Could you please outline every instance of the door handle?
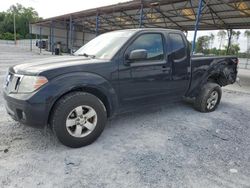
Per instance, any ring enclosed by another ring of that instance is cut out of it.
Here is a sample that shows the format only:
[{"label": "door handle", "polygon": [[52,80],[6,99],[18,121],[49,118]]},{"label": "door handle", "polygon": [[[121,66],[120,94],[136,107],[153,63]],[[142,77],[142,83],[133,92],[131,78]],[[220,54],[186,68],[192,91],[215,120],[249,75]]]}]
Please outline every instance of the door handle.
[{"label": "door handle", "polygon": [[170,70],[170,68],[165,65],[162,66],[162,71],[165,72]]}]

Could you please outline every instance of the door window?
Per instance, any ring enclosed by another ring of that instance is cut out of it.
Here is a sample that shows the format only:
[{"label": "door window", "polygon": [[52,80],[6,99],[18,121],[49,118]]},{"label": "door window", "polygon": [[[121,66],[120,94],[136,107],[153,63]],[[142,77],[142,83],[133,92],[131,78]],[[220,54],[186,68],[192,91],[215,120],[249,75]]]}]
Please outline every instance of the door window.
[{"label": "door window", "polygon": [[136,50],[142,49],[147,50],[148,55],[147,56],[146,60],[143,61],[163,60],[164,58],[163,42],[162,35],[160,34],[156,34],[156,33],[154,34],[144,34],[140,36],[128,47],[126,55],[127,53],[128,55],[131,51]]}]

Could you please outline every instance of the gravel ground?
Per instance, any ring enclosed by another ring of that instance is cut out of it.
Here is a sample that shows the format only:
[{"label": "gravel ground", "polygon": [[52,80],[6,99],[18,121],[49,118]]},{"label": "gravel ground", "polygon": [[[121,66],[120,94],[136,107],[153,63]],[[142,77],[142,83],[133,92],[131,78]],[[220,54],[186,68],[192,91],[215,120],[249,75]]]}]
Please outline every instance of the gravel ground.
[{"label": "gravel ground", "polygon": [[[250,110],[250,88],[244,85],[240,90],[235,86],[231,86],[224,90],[222,101],[218,109],[214,112],[206,114],[196,112],[189,104],[179,103],[163,107],[154,108],[140,112],[126,114],[109,121],[106,128],[100,138],[90,146],[78,149],[71,149],[63,146],[56,140],[50,130],[41,130],[23,126],[13,121],[5,112],[2,96],[0,100],[0,187],[33,187],[109,187],[113,188],[122,187],[201,187],[250,187]],[[27,59],[43,58],[48,56],[28,52],[12,47],[0,46],[0,85],[2,85],[5,72],[8,66],[23,62]],[[243,70],[243,84],[250,83],[250,70],[248,76]]]}]

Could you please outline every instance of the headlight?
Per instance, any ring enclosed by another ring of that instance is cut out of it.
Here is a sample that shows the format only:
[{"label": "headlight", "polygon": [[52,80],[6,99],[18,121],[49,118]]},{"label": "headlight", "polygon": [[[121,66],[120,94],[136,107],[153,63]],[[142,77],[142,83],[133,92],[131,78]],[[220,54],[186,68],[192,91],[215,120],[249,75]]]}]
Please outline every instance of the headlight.
[{"label": "headlight", "polygon": [[42,76],[23,76],[20,82],[18,89],[18,93],[29,93],[34,91],[38,89],[48,82],[47,78]]}]

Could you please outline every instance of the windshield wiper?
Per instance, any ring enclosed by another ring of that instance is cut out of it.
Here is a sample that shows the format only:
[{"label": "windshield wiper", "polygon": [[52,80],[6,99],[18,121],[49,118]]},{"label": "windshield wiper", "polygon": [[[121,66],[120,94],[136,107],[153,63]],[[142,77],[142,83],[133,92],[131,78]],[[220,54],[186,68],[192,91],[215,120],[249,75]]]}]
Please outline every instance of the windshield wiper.
[{"label": "windshield wiper", "polygon": [[92,55],[84,53],[83,54],[79,54],[77,55],[81,56],[89,57],[93,59],[95,58],[95,55]]}]

